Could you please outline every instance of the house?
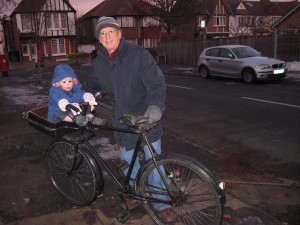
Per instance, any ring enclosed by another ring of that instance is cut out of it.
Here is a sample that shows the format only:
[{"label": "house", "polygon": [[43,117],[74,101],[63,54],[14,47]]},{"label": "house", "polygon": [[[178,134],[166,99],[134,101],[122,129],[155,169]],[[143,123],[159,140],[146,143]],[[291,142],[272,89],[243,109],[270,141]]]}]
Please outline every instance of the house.
[{"label": "house", "polygon": [[203,38],[205,35],[205,38],[228,37],[229,33],[228,20],[229,15],[228,14],[222,0],[193,0],[188,4],[193,4],[192,9],[189,14],[190,15],[190,19],[176,27],[176,32],[177,36],[181,39],[198,38]]},{"label": "house", "polygon": [[66,55],[76,51],[76,41],[75,43],[76,32],[75,27],[76,11],[70,4],[68,0],[22,0],[12,13],[10,16],[10,20],[5,24],[5,29],[12,31],[5,34],[5,39],[9,41],[6,46],[9,53],[13,52],[19,56],[20,61],[24,61],[27,62],[40,59],[41,60],[45,57],[52,57],[56,59],[67,57]]},{"label": "house", "polygon": [[98,45],[98,41],[95,37],[95,28],[99,18],[102,16],[109,16],[113,17],[120,23],[122,30],[123,35],[127,41],[132,43],[137,44],[150,49],[156,47],[157,43],[160,39],[160,27],[158,21],[153,18],[154,12],[157,8],[148,3],[141,0],[106,0],[101,3],[85,14],[79,18],[76,22],[76,27],[78,35],[77,40],[78,45]]},{"label": "house", "polygon": [[294,7],[282,17],[276,22],[272,25],[272,29],[283,29],[283,30],[288,28],[289,29],[293,28],[297,29],[298,32],[300,32],[300,3],[299,3]]},{"label": "house", "polygon": [[[300,61],[300,7],[300,2],[280,19],[275,23],[271,26],[274,31],[274,35],[276,38],[278,44],[277,45],[275,51],[275,55],[278,57],[283,58],[289,61],[297,60]],[[291,46],[288,49],[287,46]]]},{"label": "house", "polygon": [[253,35],[267,35],[272,32],[271,25],[281,18],[283,16],[292,8],[297,4],[296,0],[288,2],[274,2],[267,0],[254,1],[234,0],[192,0],[187,3],[192,5],[189,15],[189,19],[186,19],[183,23],[176,26],[176,36],[181,39],[200,38],[206,38],[210,39],[215,38]]},{"label": "house", "polygon": [[223,0],[223,2],[229,15],[229,22],[230,36],[236,37],[234,36],[263,35],[269,35],[272,31],[271,26],[277,21],[281,18],[292,8],[297,4],[297,1],[281,2],[273,2],[269,0],[252,1],[230,0]]}]

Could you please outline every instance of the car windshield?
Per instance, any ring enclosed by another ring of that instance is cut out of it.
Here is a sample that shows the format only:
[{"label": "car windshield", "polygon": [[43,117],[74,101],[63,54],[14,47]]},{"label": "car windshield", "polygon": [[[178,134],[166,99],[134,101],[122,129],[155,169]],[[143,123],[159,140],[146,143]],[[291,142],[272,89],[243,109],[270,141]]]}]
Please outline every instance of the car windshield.
[{"label": "car windshield", "polygon": [[250,47],[240,47],[236,48],[233,48],[232,50],[237,57],[240,58],[246,58],[251,57],[260,56],[260,53],[258,52],[254,49]]}]

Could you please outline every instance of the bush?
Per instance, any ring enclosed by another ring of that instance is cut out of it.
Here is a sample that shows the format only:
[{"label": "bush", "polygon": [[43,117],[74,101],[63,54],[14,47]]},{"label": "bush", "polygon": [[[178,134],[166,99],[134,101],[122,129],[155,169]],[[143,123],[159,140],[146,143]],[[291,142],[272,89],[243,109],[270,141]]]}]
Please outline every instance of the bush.
[{"label": "bush", "polygon": [[82,57],[89,56],[89,54],[85,52],[73,52],[75,53],[68,54],[67,57],[70,58]]}]

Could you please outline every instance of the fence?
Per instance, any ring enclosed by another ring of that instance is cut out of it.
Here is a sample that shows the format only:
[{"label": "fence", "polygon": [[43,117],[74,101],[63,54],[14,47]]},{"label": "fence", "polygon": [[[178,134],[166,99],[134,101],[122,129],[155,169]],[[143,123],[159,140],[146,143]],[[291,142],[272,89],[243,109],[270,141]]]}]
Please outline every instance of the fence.
[{"label": "fence", "polygon": [[185,65],[196,66],[198,58],[203,49],[207,47],[222,45],[235,44],[245,45],[250,46],[254,48],[265,56],[279,58],[288,61],[300,61],[300,30],[295,32],[295,28],[293,32],[286,33],[281,30],[276,30],[276,32],[268,36],[249,36],[225,38],[209,39],[178,40],[164,40],[159,43],[158,48],[158,55],[166,55],[166,63],[171,64]]}]

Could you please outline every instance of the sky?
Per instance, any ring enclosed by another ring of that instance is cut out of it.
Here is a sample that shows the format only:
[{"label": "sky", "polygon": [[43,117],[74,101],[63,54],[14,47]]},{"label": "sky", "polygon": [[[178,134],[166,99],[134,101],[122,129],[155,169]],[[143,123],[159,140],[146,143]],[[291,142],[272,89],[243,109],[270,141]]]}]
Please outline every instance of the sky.
[{"label": "sky", "polygon": [[97,5],[101,3],[104,0],[69,0],[74,9],[77,11],[77,17],[79,17],[81,16],[93,8]]},{"label": "sky", "polygon": [[[81,16],[97,5],[101,3],[101,2],[105,0],[69,0],[70,2],[77,12],[77,17],[79,17]],[[270,0],[273,1],[282,1],[280,2],[293,1],[291,0]],[[255,0],[257,1],[259,0]]]}]

